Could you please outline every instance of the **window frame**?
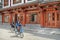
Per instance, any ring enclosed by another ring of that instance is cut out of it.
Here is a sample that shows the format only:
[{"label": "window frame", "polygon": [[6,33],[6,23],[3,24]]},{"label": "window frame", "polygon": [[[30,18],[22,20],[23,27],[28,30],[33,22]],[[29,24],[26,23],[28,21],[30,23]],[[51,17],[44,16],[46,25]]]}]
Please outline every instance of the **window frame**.
[{"label": "window frame", "polygon": [[11,0],[11,6],[15,6],[20,5],[24,3],[24,0],[21,0],[21,3],[13,4],[13,0]]},{"label": "window frame", "polygon": [[25,0],[25,3],[28,3],[36,1],[37,0],[33,0],[31,1]]},{"label": "window frame", "polygon": [[8,6],[4,6],[4,0],[3,1],[2,3],[3,5],[2,4],[3,8],[7,8],[10,7],[10,0],[8,0]]},{"label": "window frame", "polygon": [[58,12],[57,15],[57,21],[59,21],[60,19],[59,20],[60,14]]},{"label": "window frame", "polygon": [[52,13],[52,21],[55,21],[55,15],[56,14]]},{"label": "window frame", "polygon": [[[35,22],[37,20],[35,19],[37,15],[36,13],[32,13],[30,16],[31,16],[31,19],[30,20],[31,22]],[[33,17],[33,16],[35,16]],[[34,18],[34,19],[33,18]]]}]

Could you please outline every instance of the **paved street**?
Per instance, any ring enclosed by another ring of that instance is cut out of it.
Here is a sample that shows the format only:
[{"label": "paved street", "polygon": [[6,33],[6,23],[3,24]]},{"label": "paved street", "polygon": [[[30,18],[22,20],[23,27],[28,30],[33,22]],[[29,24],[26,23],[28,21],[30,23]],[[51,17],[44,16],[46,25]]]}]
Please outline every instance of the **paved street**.
[{"label": "paved street", "polygon": [[16,38],[15,33],[11,33],[10,30],[10,25],[5,23],[5,24],[2,25],[0,22],[0,40],[60,40],[60,34],[52,34],[52,32],[56,30],[57,32],[57,30],[60,31],[59,29],[54,29],[53,31],[50,29],[42,28],[38,25],[32,25],[34,26],[30,25],[26,25],[26,27],[24,27],[24,38],[17,37]]}]

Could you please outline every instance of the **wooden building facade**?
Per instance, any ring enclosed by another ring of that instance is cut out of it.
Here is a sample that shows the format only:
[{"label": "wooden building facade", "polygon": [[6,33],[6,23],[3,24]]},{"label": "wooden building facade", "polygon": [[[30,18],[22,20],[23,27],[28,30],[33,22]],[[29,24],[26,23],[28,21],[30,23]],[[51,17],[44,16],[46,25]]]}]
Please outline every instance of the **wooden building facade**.
[{"label": "wooden building facade", "polygon": [[[21,21],[21,22],[24,26],[25,24],[40,24],[42,27],[49,27],[49,28],[60,28],[60,1],[54,1],[54,2],[46,2],[46,3],[40,3],[36,1],[36,2],[33,2],[28,4],[24,4],[24,5],[18,5],[14,3],[22,4],[25,3],[25,1],[24,2],[17,0],[17,2],[16,1],[13,1],[13,5],[12,2],[10,2],[11,3],[10,6],[13,6],[8,8],[4,8],[4,9],[0,10],[0,12],[2,16],[2,23],[6,22],[11,23],[13,20],[15,22],[17,21],[17,18],[19,18],[20,21]],[[5,3],[5,7],[7,5],[7,3]],[[16,7],[15,5],[17,5]],[[6,0],[7,1],[7,0]],[[11,0],[10,1],[11,1]],[[27,1],[26,2],[27,2]],[[31,1],[30,1],[31,2]]]}]

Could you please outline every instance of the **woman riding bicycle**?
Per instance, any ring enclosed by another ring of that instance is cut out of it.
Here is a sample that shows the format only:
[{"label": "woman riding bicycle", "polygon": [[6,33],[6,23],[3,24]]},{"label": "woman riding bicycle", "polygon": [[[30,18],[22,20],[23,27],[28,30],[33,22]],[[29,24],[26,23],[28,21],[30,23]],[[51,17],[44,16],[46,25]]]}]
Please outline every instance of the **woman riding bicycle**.
[{"label": "woman riding bicycle", "polygon": [[16,24],[16,28],[18,33],[17,32],[17,36],[20,35],[22,39],[22,37],[25,36],[20,34],[23,34],[23,30],[22,25],[19,20],[18,22],[17,20]]}]

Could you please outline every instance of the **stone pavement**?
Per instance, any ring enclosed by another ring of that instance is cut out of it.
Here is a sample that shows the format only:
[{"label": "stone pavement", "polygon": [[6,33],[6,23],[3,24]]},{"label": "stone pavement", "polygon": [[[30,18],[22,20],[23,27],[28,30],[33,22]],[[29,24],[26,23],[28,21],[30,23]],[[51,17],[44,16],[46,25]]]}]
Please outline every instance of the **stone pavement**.
[{"label": "stone pavement", "polygon": [[26,23],[25,29],[28,30],[36,32],[41,34],[45,34],[49,35],[52,34],[60,34],[60,29],[56,28],[40,28],[42,27],[38,24],[29,24],[27,25]]},{"label": "stone pavement", "polygon": [[[16,33],[11,33],[10,30],[10,25],[5,23],[6,24],[1,25],[3,24],[0,24],[0,40],[60,40],[60,34],[50,34],[48,33],[52,30],[47,29],[49,30],[44,30],[47,28],[41,28],[40,25],[36,24],[37,25],[32,25],[30,24],[25,26],[24,29],[24,38],[21,39],[20,37],[16,37],[15,34]],[[54,29],[54,31],[57,30],[57,29]],[[58,30],[58,31],[59,31],[60,30]],[[46,31],[48,32],[45,32]]]}]

